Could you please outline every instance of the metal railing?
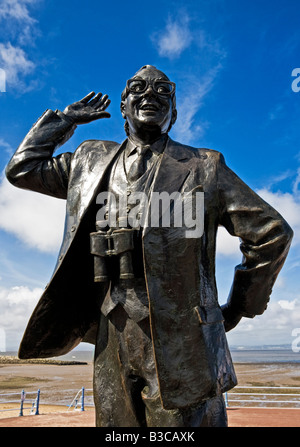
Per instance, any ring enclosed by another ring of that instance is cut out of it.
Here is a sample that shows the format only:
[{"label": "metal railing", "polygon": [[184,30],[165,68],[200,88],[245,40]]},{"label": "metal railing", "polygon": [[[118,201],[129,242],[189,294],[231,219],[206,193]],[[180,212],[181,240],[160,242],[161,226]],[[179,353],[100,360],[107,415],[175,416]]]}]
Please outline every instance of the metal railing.
[{"label": "metal railing", "polygon": [[[30,414],[39,415],[40,390],[38,388],[37,392],[28,392],[28,393],[23,390],[19,393],[10,393],[0,394],[0,412],[12,411],[16,411],[18,407],[14,406],[10,408],[5,408],[1,409],[1,406],[5,406],[8,404],[20,404],[19,411],[19,416],[23,416],[26,409],[30,409]],[[35,398],[28,398],[29,395],[35,395]],[[30,407],[25,406],[27,402],[31,403]],[[19,396],[19,399],[13,398],[12,400],[12,396]]]},{"label": "metal railing", "polygon": [[[75,411],[76,410],[80,407],[80,411],[85,411],[86,399],[86,393],[94,391],[91,389],[85,389],[83,386],[76,394],[71,403],[68,407],[68,412],[73,406]],[[93,406],[93,404],[88,404],[89,406]]]},{"label": "metal railing", "polygon": [[[30,415],[39,415],[40,399],[40,388],[36,392],[26,392],[23,390],[19,393],[10,393],[0,394],[0,412],[19,411],[19,416],[24,416],[24,410],[30,409]],[[85,411],[85,406],[94,406],[93,399],[92,389],[85,389],[83,386],[76,394],[69,405],[65,403],[62,403],[56,400],[55,402],[47,396],[47,392],[43,393],[43,404],[47,405],[66,406],[69,412],[70,409]],[[67,395],[75,390],[65,390],[66,395],[64,400],[68,399]],[[28,397],[34,394],[34,398]],[[31,406],[26,405],[30,402]]]},{"label": "metal railing", "polygon": [[[235,406],[243,406],[266,407],[270,404],[284,408],[300,408],[300,387],[278,386],[238,386],[224,394],[226,407]],[[12,393],[0,394],[0,412],[13,411],[18,411],[18,406],[15,405],[10,408],[5,408],[1,409],[2,406],[9,404],[19,404],[19,412],[19,416],[23,416],[25,409],[30,409],[30,414],[38,415],[40,402],[40,388],[35,392],[25,392],[23,389],[21,393]],[[76,410],[85,411],[85,406],[94,406],[92,399],[92,389],[85,389],[83,386],[76,394],[68,406],[68,411],[72,409]],[[57,405],[57,403],[48,401],[47,405]],[[12,396],[19,396],[18,399],[11,399]],[[35,395],[35,398],[29,398],[29,395]],[[24,405],[31,403],[30,407]]]},{"label": "metal railing", "polygon": [[[265,407],[270,404],[286,408],[294,408],[300,406],[300,387],[278,386],[238,386],[231,390],[225,393],[225,402],[227,407],[232,405],[237,406],[250,406],[261,407]],[[248,390],[245,392],[240,392],[235,390]],[[296,392],[280,392],[290,390],[294,391]],[[271,392],[275,390],[277,392]]]}]

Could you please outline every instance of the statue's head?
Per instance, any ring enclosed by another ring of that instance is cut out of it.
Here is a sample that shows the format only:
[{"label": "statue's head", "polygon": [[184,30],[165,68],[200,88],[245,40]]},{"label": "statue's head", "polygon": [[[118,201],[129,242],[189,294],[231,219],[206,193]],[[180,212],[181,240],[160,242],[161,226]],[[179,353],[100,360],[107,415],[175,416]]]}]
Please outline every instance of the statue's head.
[{"label": "statue's head", "polygon": [[121,95],[121,110],[123,118],[126,120],[125,129],[127,135],[141,131],[141,129],[156,130],[161,133],[165,133],[169,132],[177,117],[175,90],[175,84],[171,82],[165,74],[153,66],[149,65],[145,65],[130,79],[127,82],[126,86]]}]

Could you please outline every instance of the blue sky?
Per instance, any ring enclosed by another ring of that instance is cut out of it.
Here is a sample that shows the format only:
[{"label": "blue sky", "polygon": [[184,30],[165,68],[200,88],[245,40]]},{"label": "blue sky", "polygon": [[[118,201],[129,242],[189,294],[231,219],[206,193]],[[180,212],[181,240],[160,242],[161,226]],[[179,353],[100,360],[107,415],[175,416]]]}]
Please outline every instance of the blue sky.
[{"label": "blue sky", "polygon": [[[6,182],[3,172],[9,159],[32,125],[46,108],[63,110],[68,104],[80,99],[92,90],[107,93],[111,98],[110,118],[79,127],[73,137],[61,150],[73,151],[84,139],[95,138],[122,141],[125,137],[122,117],[119,109],[121,92],[126,82],[142,65],[151,64],[165,72],[177,85],[178,120],[171,132],[171,138],[199,147],[208,147],[222,152],[228,164],[246,183],[283,214],[296,232],[290,254],[276,284],[267,313],[252,320],[243,319],[240,325],[228,335],[230,345],[293,344],[292,330],[300,326],[300,295],[299,288],[300,240],[299,236],[300,220],[300,94],[292,85],[299,86],[291,71],[300,66],[300,35],[299,22],[300,6],[298,0],[248,0],[122,1],[113,2],[66,0],[0,0],[0,71],[6,75],[5,91],[0,92],[0,349],[16,349],[28,319],[53,270],[62,235],[65,202],[14,188]],[[241,261],[238,240],[229,236],[221,229],[218,237],[217,276],[220,304],[225,302],[232,282],[234,266]]]}]

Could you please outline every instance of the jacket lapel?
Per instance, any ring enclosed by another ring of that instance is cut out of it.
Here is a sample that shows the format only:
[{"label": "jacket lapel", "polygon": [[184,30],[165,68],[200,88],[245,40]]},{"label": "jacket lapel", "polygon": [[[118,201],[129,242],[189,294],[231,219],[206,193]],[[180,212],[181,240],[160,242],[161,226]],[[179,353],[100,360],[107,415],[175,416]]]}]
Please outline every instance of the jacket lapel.
[{"label": "jacket lapel", "polygon": [[[127,140],[126,140],[121,144],[113,143],[106,146],[104,151],[99,155],[99,148],[93,151],[88,151],[87,158],[86,172],[83,178],[85,185],[78,185],[78,181],[76,190],[80,194],[77,212],[78,214],[78,218],[81,219],[84,213],[95,196],[100,187],[101,183],[103,180],[114,159],[126,144]],[[83,192],[85,196],[82,196]]]},{"label": "jacket lapel", "polygon": [[[79,153],[75,155],[73,162],[75,167],[69,182],[69,195],[67,203],[67,208],[65,230],[63,241],[54,273],[56,272],[76,235],[81,222],[92,201],[99,190],[104,178],[114,159],[122,149],[127,140],[121,144],[108,142],[103,147],[99,147],[99,142],[96,142],[94,147],[87,146],[87,153],[83,155]],[[81,161],[84,159],[84,163]]]},{"label": "jacket lapel", "polygon": [[[161,193],[162,192],[166,192],[171,195],[174,192],[180,192],[183,188],[183,186],[186,182],[191,172],[191,170],[183,161],[191,157],[184,145],[180,145],[169,138],[158,169],[153,181],[153,185],[149,200],[150,204],[153,192]],[[143,233],[143,237],[151,230],[151,226],[145,226]]]}]

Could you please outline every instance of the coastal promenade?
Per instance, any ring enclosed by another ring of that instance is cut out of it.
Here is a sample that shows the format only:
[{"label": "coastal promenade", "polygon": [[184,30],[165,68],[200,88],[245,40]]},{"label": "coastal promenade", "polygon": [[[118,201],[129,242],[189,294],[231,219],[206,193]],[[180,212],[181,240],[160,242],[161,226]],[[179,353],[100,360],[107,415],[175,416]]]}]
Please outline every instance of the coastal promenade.
[{"label": "coastal promenade", "polygon": [[[300,427],[300,409],[256,408],[236,408],[228,409],[228,422],[229,427]],[[42,414],[35,416],[12,417],[4,419],[0,419],[0,427],[95,427],[95,418],[94,409],[90,408],[83,412],[77,411],[61,412]]]},{"label": "coastal promenade", "polygon": [[[23,388],[28,395],[35,396],[37,389],[41,390],[39,415],[29,415],[29,411],[22,416],[18,416],[20,404],[16,403],[16,411],[5,412],[0,407],[0,427],[95,427],[95,419],[94,408],[86,404],[85,411],[71,410],[67,411],[67,406],[70,405],[78,390],[84,386],[86,390],[93,388],[93,363],[89,358],[86,363],[68,364],[62,361],[51,364],[49,359],[42,362],[23,362],[6,357],[0,360],[0,387],[1,393],[18,393],[18,399]],[[238,385],[244,387],[290,387],[289,393],[295,393],[300,384],[299,362],[267,362],[265,357],[265,363],[234,363],[239,383]],[[300,427],[300,408],[291,408],[291,405],[284,405],[289,408],[278,407],[278,405],[259,407],[250,406],[246,407],[239,404],[233,394],[228,396],[229,401],[228,414],[228,427]],[[284,394],[281,399],[287,400],[288,396]],[[248,390],[233,390],[243,392]],[[270,400],[275,400],[274,395]],[[273,388],[268,392],[274,392]],[[282,393],[288,393],[285,389]],[[29,401],[26,406],[30,406]]]}]

